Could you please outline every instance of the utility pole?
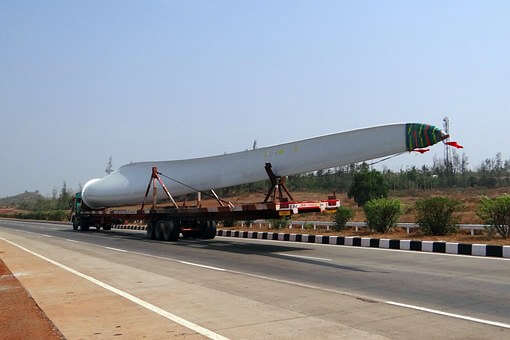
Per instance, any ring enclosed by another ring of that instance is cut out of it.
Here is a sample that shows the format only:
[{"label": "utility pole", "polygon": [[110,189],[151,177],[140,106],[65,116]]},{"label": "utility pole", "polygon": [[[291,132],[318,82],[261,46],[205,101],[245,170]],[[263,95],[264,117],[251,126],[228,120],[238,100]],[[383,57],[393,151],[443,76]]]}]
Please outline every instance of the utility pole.
[{"label": "utility pole", "polygon": [[[451,177],[453,173],[452,164],[452,151],[450,147],[445,143],[450,141],[449,137],[443,141],[444,143],[444,155],[445,169],[447,177],[449,182],[451,181]],[[443,129],[445,133],[449,135],[450,133],[450,120],[448,117],[444,117],[443,120]]]}]

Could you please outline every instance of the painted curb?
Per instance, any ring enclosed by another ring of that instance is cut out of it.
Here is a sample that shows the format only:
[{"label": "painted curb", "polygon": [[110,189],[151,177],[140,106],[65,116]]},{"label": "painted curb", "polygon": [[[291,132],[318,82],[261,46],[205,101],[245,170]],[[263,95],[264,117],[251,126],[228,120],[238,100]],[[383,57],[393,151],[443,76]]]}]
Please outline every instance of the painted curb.
[{"label": "painted curb", "polygon": [[228,237],[282,241],[336,245],[390,249],[428,252],[480,256],[510,258],[510,246],[478,244],[469,244],[439,241],[427,241],[373,238],[359,237],[351,237],[320,235],[278,233],[270,232],[245,231],[231,230],[217,230],[217,236]]}]

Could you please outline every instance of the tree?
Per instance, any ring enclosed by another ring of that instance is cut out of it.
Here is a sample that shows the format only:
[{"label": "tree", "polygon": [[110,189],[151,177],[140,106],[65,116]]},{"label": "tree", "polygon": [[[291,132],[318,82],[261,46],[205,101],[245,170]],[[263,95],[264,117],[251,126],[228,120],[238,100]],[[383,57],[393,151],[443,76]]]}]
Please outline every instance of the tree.
[{"label": "tree", "polygon": [[108,175],[112,173],[114,171],[113,169],[112,156],[110,156],[106,167],[105,171]]},{"label": "tree", "polygon": [[58,200],[58,208],[61,209],[68,209],[71,201],[72,200],[72,196],[70,192],[68,191],[67,186],[65,181],[64,180],[63,184]]},{"label": "tree", "polygon": [[361,171],[355,174],[348,192],[348,197],[354,199],[358,206],[364,206],[366,202],[376,198],[384,198],[388,197],[389,187],[383,175],[379,172],[375,170],[370,171],[367,165],[363,165]]}]

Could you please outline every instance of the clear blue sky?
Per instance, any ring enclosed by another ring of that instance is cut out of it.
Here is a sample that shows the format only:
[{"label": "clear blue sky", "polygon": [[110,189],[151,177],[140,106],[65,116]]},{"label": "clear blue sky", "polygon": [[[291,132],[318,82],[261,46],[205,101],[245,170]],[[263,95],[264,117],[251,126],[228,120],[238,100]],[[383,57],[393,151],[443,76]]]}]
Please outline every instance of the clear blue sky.
[{"label": "clear blue sky", "polygon": [[[392,122],[421,122],[441,125],[445,113],[451,118],[453,135],[465,148],[472,166],[501,150],[505,159],[510,158],[510,1],[114,1],[2,1],[0,5],[0,197],[38,188],[45,195],[65,180],[74,189],[91,178],[102,177],[108,157],[112,154],[115,167],[133,161],[178,159],[219,154],[250,148],[254,138],[262,146],[350,129]],[[430,164],[433,154],[442,155],[442,146],[436,146],[428,155],[403,155],[385,164],[394,169],[411,164]]]}]

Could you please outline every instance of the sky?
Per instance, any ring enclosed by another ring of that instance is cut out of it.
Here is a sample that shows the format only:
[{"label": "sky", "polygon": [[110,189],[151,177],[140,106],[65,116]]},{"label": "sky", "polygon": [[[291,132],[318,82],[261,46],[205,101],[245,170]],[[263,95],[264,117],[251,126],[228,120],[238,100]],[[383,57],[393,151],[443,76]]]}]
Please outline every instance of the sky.
[{"label": "sky", "polygon": [[[510,158],[510,37],[510,1],[168,1],[30,1],[0,0],[0,197],[36,190],[48,195],[65,181],[74,190],[91,178],[102,177],[110,154],[115,168],[130,162],[194,158],[250,149],[255,138],[259,147],[357,128],[396,122],[420,122],[441,126],[443,117],[450,117],[452,138],[462,144],[472,167],[501,151],[504,159]],[[428,154],[404,154],[382,164],[392,170],[431,163],[434,156],[442,157],[442,145],[437,145]]]}]

